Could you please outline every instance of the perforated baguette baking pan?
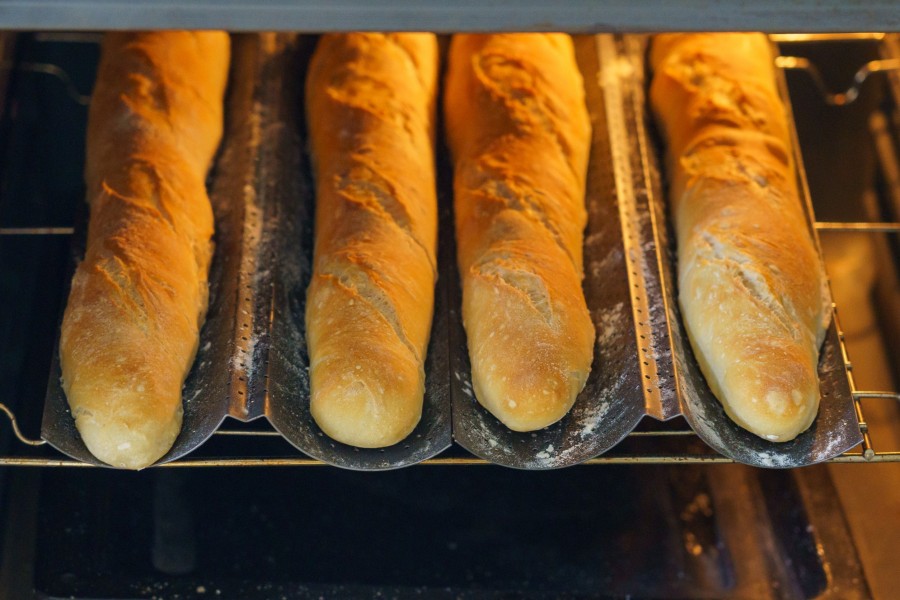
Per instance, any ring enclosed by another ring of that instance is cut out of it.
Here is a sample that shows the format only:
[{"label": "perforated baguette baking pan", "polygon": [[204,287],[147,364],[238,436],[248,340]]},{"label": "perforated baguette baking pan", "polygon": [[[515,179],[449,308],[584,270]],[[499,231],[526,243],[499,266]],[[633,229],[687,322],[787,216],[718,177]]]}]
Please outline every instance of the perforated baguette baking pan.
[{"label": "perforated baguette baking pan", "polygon": [[[216,221],[215,249],[210,276],[210,307],[201,335],[198,356],[184,386],[184,426],[172,449],[159,462],[174,461],[201,446],[230,417],[245,422],[265,417],[280,434],[305,454],[345,468],[373,470],[402,467],[434,456],[451,445],[446,323],[441,287],[438,291],[427,369],[427,390],[422,420],[410,437],[402,443],[380,450],[358,449],[332,441],[321,432],[309,415],[308,361],[303,326],[305,294],[311,266],[313,203],[311,176],[303,136],[304,121],[302,83],[314,39],[290,34],[234,35],[231,81],[227,97],[225,138],[208,182]],[[42,437],[57,449],[78,460],[100,465],[81,441],[60,385],[58,351],[54,352],[42,426]],[[82,255],[85,223],[80,224],[74,256]]]},{"label": "perforated baguette baking pan", "polygon": [[[642,244],[651,244],[656,248],[657,264],[645,264],[646,285],[653,290],[654,314],[663,309],[664,317],[651,319],[656,351],[656,366],[665,406],[677,407],[695,433],[716,451],[738,462],[761,467],[784,468],[804,466],[828,460],[859,444],[862,440],[834,322],[830,323],[821,352],[819,367],[821,399],[819,413],[811,428],[790,442],[774,443],[762,439],[737,426],[725,414],[721,405],[715,398],[700,371],[685,334],[678,309],[675,270],[675,254],[673,230],[667,211],[664,180],[658,167],[663,150],[653,129],[645,94],[647,83],[645,64],[647,37],[634,35],[616,36],[597,36],[607,96],[619,96],[615,106],[621,106],[623,125],[617,123],[619,116],[611,117],[611,129],[624,129],[612,145],[625,146],[632,169],[643,171],[643,184],[634,194],[640,205],[639,235]],[[785,80],[782,73],[778,72],[778,86],[788,114],[795,156],[797,182],[811,234],[821,257],[811,204]]]},{"label": "perforated baguette baking pan", "polygon": [[[350,447],[327,438],[310,417],[308,367],[303,314],[312,254],[313,188],[304,141],[302,82],[313,39],[286,34],[235,35],[231,84],[228,95],[226,137],[209,182],[216,220],[216,250],[210,276],[210,307],[197,358],[184,389],[184,430],[161,463],[178,459],[200,446],[230,417],[244,422],[265,417],[282,436],[307,455],[333,465],[358,470],[383,470],[411,465],[437,455],[455,442],[470,452],[493,463],[525,469],[547,469],[573,465],[607,452],[648,416],[663,421],[682,414],[700,437],[717,451],[740,462],[771,467],[799,466],[829,459],[857,444],[860,436],[833,326],[829,331],[820,368],[824,401],[816,425],[792,443],[775,445],[759,439],[731,423],[706,387],[681,331],[672,281],[673,263],[655,140],[647,128],[643,68],[643,36],[581,36],[576,39],[577,56],[584,76],[594,129],[586,200],[590,220],[585,233],[585,295],[598,333],[592,372],[571,413],[550,428],[521,435],[505,428],[473,399],[460,303],[453,237],[451,174],[443,146],[438,147],[440,220],[439,271],[435,313],[426,367],[426,394],[422,420],[411,436],[396,446],[375,450]],[[55,354],[46,397],[42,437],[66,455],[99,465],[81,442],[59,383],[59,365]]]}]

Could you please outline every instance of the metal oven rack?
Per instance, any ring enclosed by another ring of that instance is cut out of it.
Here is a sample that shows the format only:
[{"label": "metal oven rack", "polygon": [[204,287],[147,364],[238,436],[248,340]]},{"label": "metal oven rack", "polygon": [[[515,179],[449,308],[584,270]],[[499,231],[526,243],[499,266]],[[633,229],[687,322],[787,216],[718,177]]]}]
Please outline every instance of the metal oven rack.
[{"label": "metal oven rack", "polygon": [[[301,455],[279,439],[279,433],[251,425],[234,425],[218,431],[209,445],[217,448],[208,456],[183,458],[160,466],[168,467],[322,466],[323,462]],[[733,460],[717,454],[703,444],[680,418],[675,424],[653,424],[632,432],[624,442],[607,454],[589,460],[582,464],[680,464],[729,463]],[[862,445],[835,458],[831,462],[853,463],[900,462],[900,449],[883,449],[877,446],[870,435],[862,400],[875,399],[900,401],[900,393],[889,391],[870,391],[857,389],[851,364],[835,305],[835,315],[842,355],[854,400],[856,416],[863,439]],[[13,452],[0,458],[0,466],[89,467],[93,465],[66,458],[45,446],[46,442],[22,431],[14,411],[0,402],[0,409],[8,418],[17,444]],[[884,234],[900,235],[900,222],[816,222],[817,231],[838,232],[864,232],[871,235]],[[62,226],[6,227],[0,221],[0,236],[30,236],[46,240],[57,236],[71,236],[75,228]],[[427,465],[476,465],[489,463],[466,453],[457,447],[441,455],[420,463]],[[30,68],[66,79],[65,73],[55,72],[51,65],[25,65]],[[236,452],[229,446],[242,445],[251,450],[242,449]],[[841,311],[853,311],[852,307],[842,307]],[[77,93],[70,93],[77,102]]]}]

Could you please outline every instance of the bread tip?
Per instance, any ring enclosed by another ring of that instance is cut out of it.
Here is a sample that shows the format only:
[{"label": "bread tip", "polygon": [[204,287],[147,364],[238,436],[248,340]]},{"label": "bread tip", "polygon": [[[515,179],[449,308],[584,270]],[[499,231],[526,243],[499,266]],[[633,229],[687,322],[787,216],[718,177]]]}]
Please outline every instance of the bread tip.
[{"label": "bread tip", "polygon": [[485,408],[508,428],[518,432],[528,432],[535,431],[548,427],[561,420],[567,414],[574,404],[587,379],[587,372],[573,371],[567,381],[562,382],[553,380],[553,384],[563,383],[560,385],[536,385],[526,379],[517,381],[503,380],[473,372],[473,387],[476,398]]},{"label": "bread tip", "polygon": [[[345,385],[333,385],[328,389],[314,388],[310,401],[310,411],[316,423],[327,436],[341,443],[361,448],[383,448],[399,443],[413,431],[421,418],[422,402],[410,402],[401,391],[396,394],[376,394],[362,381],[354,380]],[[424,397],[424,387],[416,392],[418,398]]]},{"label": "bread tip", "polygon": [[742,402],[737,405],[746,407],[739,412],[734,411],[735,404],[733,398],[728,413],[734,412],[732,418],[739,425],[757,436],[770,442],[783,443],[793,440],[811,426],[818,412],[820,398],[817,389],[804,391],[794,388],[789,391],[783,390],[770,390],[763,395],[752,397],[749,402]]},{"label": "bread tip", "polygon": [[76,426],[87,449],[98,459],[112,467],[129,470],[141,470],[154,464],[170,450],[181,430],[182,412],[180,405],[177,414],[170,422],[161,423],[148,419],[141,419],[130,423],[124,419],[109,417],[99,418],[91,412],[75,413]]}]

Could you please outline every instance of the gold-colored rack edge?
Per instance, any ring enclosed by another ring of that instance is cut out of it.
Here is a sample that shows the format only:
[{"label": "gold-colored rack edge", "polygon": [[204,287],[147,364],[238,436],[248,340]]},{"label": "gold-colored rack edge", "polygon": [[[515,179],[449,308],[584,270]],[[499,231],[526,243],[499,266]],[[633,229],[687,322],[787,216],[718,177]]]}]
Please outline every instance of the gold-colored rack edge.
[{"label": "gold-colored rack edge", "polygon": [[[205,458],[183,459],[155,466],[154,468],[289,467],[309,467],[330,466],[325,463],[315,459],[301,457],[262,457],[258,458],[238,457],[234,458]],[[710,454],[651,454],[647,455],[628,454],[624,455],[602,456],[585,461],[577,466],[606,465],[662,465],[733,464],[734,460],[720,455]],[[56,459],[25,457],[0,457],[0,466],[33,467],[96,468],[93,464],[80,462],[73,459]],[[879,463],[900,462],[900,451],[890,451],[876,454],[868,458],[861,452],[848,452],[825,462],[836,463]],[[493,463],[477,457],[436,457],[417,464],[424,466],[462,466],[493,465]]]}]

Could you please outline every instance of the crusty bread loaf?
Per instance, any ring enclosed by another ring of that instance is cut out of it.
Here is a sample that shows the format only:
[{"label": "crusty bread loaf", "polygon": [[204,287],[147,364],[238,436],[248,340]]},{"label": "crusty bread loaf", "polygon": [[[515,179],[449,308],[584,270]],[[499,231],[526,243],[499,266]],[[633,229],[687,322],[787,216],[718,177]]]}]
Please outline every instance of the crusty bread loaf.
[{"label": "crusty bread loaf", "polygon": [[438,61],[436,37],[430,34],[342,34],[322,36],[311,61],[306,88],[308,122],[316,179],[316,208],[314,269],[307,297],[306,327],[310,361],[311,414],[325,433],[340,442],[362,447],[383,447],[399,442],[413,430],[421,417],[425,380],[424,365],[433,314],[437,220],[434,157],[434,114]]},{"label": "crusty bread loaf", "polygon": [[445,94],[446,129],[455,169],[454,184],[458,260],[463,290],[463,320],[467,334],[475,396],[480,403],[512,430],[527,431],[543,428],[562,418],[573,404],[590,371],[595,333],[581,287],[583,231],[586,223],[584,193],[590,138],[590,124],[571,39],[562,34],[455,35],[451,44]]},{"label": "crusty bread loaf", "polygon": [[63,385],[79,431],[90,452],[112,466],[136,469],[151,465],[171,447],[181,427],[183,382],[196,354],[199,330],[207,307],[207,273],[212,251],[213,218],[204,180],[222,133],[223,101],[229,62],[229,39],[226,33],[157,32],[153,33],[110,33],[104,37],[101,61],[89,111],[86,176],[90,218],[86,254],[75,274],[62,325],[60,351]]},{"label": "crusty bread loaf", "polygon": [[786,113],[776,87],[772,52],[767,38],[760,34],[657,35],[652,44],[651,62],[654,73],[650,92],[652,105],[666,142],[671,205],[677,236],[679,304],[692,347],[710,387],[734,422],[765,439],[781,442],[791,440],[810,426],[817,412],[819,396],[817,373],[818,353],[830,315],[823,272],[799,197]]}]

